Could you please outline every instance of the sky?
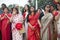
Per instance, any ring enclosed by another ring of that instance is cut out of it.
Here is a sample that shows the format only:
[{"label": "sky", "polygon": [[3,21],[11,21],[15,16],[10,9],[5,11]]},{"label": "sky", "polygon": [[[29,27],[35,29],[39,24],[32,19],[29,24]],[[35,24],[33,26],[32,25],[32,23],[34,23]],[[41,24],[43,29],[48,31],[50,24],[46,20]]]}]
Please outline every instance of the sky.
[{"label": "sky", "polygon": [[18,4],[20,6],[25,6],[23,5],[28,4],[28,0],[0,0],[0,5],[3,3],[5,3],[7,6],[11,4]]}]

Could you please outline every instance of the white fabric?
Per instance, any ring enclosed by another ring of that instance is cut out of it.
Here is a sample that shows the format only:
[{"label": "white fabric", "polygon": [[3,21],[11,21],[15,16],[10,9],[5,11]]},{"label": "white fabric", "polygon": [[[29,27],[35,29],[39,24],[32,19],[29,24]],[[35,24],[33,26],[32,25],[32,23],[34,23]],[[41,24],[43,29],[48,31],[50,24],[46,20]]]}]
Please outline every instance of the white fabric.
[{"label": "white fabric", "polygon": [[25,28],[26,36],[28,36],[27,33],[28,29],[28,25],[27,20],[28,10],[26,13],[25,19],[26,17],[25,22]]},{"label": "white fabric", "polygon": [[[18,30],[15,28],[16,23],[23,23],[23,16],[21,14],[17,14],[17,15],[13,16],[13,18],[12,21],[14,21],[12,22],[12,40],[23,40],[23,34],[20,34],[18,29]],[[14,28],[15,28],[15,29]],[[14,29],[14,30],[13,29]]]},{"label": "white fabric", "polygon": [[[53,16],[51,13],[46,13],[42,18],[41,21],[43,28],[41,30],[43,36],[42,36],[42,40],[49,40],[49,32],[48,32],[48,27],[46,28],[47,25],[48,25],[48,23],[50,23],[51,20],[52,20]],[[43,31],[45,30],[44,34],[43,34]],[[49,24],[49,25],[51,25]],[[45,29],[46,29],[46,30]]]},{"label": "white fabric", "polygon": [[26,13],[25,19],[26,18],[28,14],[28,10]]},{"label": "white fabric", "polygon": [[48,40],[48,27],[43,35],[44,37],[43,36],[42,40]]},{"label": "white fabric", "polygon": [[[57,33],[60,34],[60,16],[59,19],[57,22]],[[57,40],[60,40],[60,38],[57,38]]]}]

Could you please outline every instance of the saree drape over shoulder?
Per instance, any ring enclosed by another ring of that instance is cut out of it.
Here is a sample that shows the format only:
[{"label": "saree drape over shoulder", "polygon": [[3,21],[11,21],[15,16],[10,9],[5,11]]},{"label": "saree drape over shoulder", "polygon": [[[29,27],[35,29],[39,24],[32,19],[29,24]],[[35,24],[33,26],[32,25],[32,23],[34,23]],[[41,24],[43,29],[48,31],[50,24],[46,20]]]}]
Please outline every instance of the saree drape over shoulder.
[{"label": "saree drape over shoulder", "polygon": [[51,13],[47,13],[42,17],[41,21],[42,27],[41,31],[42,33],[41,32],[42,36],[42,40],[51,40],[51,22],[53,18],[53,15]]}]

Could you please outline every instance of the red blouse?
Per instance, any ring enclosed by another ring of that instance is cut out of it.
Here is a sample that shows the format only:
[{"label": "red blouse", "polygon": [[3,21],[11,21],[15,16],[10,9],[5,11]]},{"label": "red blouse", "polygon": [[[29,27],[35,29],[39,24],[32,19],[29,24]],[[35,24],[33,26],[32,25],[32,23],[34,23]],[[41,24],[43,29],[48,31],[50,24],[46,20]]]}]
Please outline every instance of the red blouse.
[{"label": "red blouse", "polygon": [[38,17],[40,15],[35,14],[37,15],[29,15],[29,22],[32,26],[36,27],[38,23],[38,21],[37,23]]}]

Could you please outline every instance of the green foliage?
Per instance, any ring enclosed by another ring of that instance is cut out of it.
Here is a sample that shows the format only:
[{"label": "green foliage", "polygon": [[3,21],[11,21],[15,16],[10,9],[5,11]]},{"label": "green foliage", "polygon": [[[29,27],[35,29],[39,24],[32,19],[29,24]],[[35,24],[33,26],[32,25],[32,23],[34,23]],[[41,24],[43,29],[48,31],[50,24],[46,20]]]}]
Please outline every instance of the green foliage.
[{"label": "green foliage", "polygon": [[[55,3],[54,5],[53,0],[37,0],[38,2],[38,8],[45,8],[43,7],[47,4],[50,4],[54,6],[55,8]],[[35,1],[29,4],[32,5],[34,3],[34,7],[36,4],[36,0],[33,0]]]},{"label": "green foliage", "polygon": [[48,4],[55,6],[53,2],[53,0],[38,0],[38,7],[40,7],[44,8],[45,5]]}]

